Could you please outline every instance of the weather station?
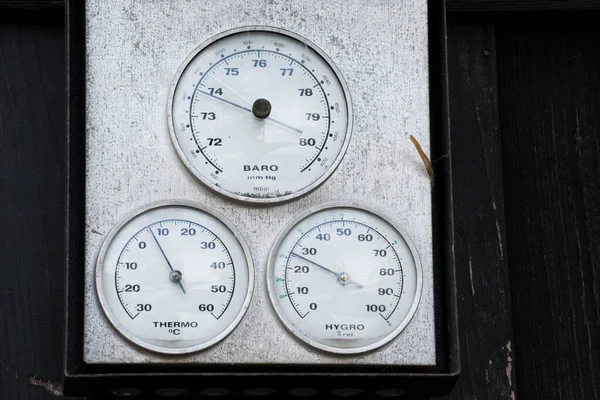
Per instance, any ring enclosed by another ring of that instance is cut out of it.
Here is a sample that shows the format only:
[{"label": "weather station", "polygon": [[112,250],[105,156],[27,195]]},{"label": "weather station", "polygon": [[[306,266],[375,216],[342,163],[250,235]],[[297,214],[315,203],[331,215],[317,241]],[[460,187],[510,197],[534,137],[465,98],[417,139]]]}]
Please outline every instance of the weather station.
[{"label": "weather station", "polygon": [[451,201],[448,191],[450,177],[443,4],[419,0],[366,3],[358,0],[261,2],[173,0],[124,3],[118,0],[68,1],[69,110],[67,248],[68,262],[65,376],[65,395],[126,397],[163,396],[368,396],[390,397],[443,395],[451,390],[459,375]]}]

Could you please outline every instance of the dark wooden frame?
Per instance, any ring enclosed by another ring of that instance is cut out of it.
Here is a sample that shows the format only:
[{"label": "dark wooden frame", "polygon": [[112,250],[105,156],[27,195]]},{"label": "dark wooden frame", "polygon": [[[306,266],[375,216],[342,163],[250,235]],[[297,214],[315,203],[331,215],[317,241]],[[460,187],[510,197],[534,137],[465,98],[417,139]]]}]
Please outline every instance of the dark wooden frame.
[{"label": "dark wooden frame", "polygon": [[455,290],[453,204],[452,199],[447,84],[445,11],[444,2],[430,1],[430,53],[431,127],[432,131],[431,158],[441,160],[435,163],[436,182],[433,193],[434,215],[434,253],[435,285],[438,346],[438,365],[433,368],[398,368],[394,370],[369,367],[339,368],[280,368],[267,370],[254,367],[220,367],[108,366],[88,365],[83,362],[83,319],[85,196],[85,34],[83,1],[68,1],[66,9],[67,24],[68,84],[67,122],[68,126],[67,167],[66,254],[67,258],[65,335],[64,392],[70,396],[93,395],[103,396],[110,390],[126,387],[140,388],[151,393],[158,389],[168,387],[184,388],[193,392],[203,387],[223,387],[239,392],[245,382],[251,382],[250,387],[273,388],[280,395],[285,395],[288,389],[301,387],[318,388],[323,395],[334,389],[353,387],[369,392],[383,388],[397,388],[423,396],[438,396],[446,394],[452,389],[460,374],[458,327]]}]

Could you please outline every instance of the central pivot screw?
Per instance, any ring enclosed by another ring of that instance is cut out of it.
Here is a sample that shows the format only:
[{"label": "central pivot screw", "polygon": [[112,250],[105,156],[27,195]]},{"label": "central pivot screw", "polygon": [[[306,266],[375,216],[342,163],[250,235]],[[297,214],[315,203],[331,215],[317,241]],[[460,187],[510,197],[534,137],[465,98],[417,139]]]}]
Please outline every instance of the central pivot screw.
[{"label": "central pivot screw", "polygon": [[343,272],[339,275],[339,279],[340,283],[345,284],[347,283],[350,278],[350,277],[347,273]]},{"label": "central pivot screw", "polygon": [[262,119],[266,118],[270,115],[272,107],[269,101],[265,99],[261,98],[255,101],[252,108],[252,112],[254,116],[260,119]]},{"label": "central pivot screw", "polygon": [[179,283],[181,281],[182,277],[182,273],[178,270],[175,270],[170,273],[170,280],[175,283]]}]

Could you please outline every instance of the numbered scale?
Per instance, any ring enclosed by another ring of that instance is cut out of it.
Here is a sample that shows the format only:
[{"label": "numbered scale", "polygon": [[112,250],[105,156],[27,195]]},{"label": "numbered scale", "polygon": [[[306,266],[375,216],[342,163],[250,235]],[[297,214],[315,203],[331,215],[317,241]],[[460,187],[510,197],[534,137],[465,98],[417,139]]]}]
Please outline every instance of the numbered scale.
[{"label": "numbered scale", "polygon": [[205,42],[185,60],[176,77],[168,104],[169,126],[173,142],[182,161],[199,180],[221,194],[242,201],[258,203],[271,203],[293,199],[306,193],[324,182],[340,162],[349,143],[352,121],[350,98],[344,80],[336,67],[324,53],[308,40],[285,30],[267,27],[246,27],[225,32]]},{"label": "numbered scale", "polygon": [[197,351],[217,343],[230,333],[240,321],[250,303],[254,279],[253,265],[247,246],[235,228],[214,210],[187,201],[154,203],[135,212],[114,228],[102,246],[96,268],[96,288],[103,310],[113,325],[123,336],[143,348],[162,353],[179,354]]},{"label": "numbered scale", "polygon": [[408,323],[415,312],[419,302],[422,283],[421,265],[414,246],[405,232],[397,225],[378,211],[351,203],[335,203],[317,207],[296,218],[288,227],[274,246],[269,259],[267,280],[270,298],[278,316],[287,329],[299,339],[316,348],[335,353],[346,354],[366,352],[382,346],[396,337]]},{"label": "numbered scale", "polygon": [[[98,260],[96,274],[97,292],[106,316],[120,333],[135,344],[156,352],[175,354],[194,352],[213,345],[230,333],[240,321],[250,302],[254,279],[252,263],[247,246],[235,228],[216,212],[190,202],[178,201],[152,204],[137,211],[114,228],[103,245]],[[299,339],[312,346],[328,352],[346,354],[366,352],[384,345],[400,333],[410,320],[418,305],[422,282],[421,266],[414,246],[408,236],[393,222],[378,211],[352,203],[333,203],[312,209],[296,218],[274,244],[268,264],[267,283],[272,305],[285,327]]]}]

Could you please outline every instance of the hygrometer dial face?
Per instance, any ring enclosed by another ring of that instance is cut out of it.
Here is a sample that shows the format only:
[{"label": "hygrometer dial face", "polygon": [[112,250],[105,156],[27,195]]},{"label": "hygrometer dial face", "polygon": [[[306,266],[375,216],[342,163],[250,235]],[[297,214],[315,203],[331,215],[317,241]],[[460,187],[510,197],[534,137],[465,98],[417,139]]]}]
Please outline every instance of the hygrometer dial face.
[{"label": "hygrometer dial face", "polygon": [[99,299],[107,317],[117,330],[131,341],[147,349],[163,353],[188,353],[205,348],[224,338],[238,324],[249,304],[253,287],[253,268],[246,244],[233,227],[214,211],[186,202],[157,203],[135,213],[113,229],[103,244],[96,268],[96,282]]},{"label": "hygrometer dial face", "polygon": [[397,336],[409,322],[417,307],[421,291],[421,266],[414,246],[407,235],[395,224],[378,212],[361,206],[343,203],[323,206],[299,217],[289,226],[273,248],[269,260],[267,281],[271,300],[275,310],[286,328],[300,339],[312,346],[329,352],[350,354],[368,351],[382,346]]},{"label": "hygrometer dial face", "polygon": [[203,44],[186,60],[178,73],[172,89],[168,108],[171,136],[181,159],[193,174],[208,186],[224,195],[240,200],[261,203],[277,202],[292,199],[313,189],[325,180],[339,164],[349,141],[351,126],[351,108],[347,89],[340,73],[324,53],[307,40],[289,32],[273,28],[252,27],[229,31]]}]

